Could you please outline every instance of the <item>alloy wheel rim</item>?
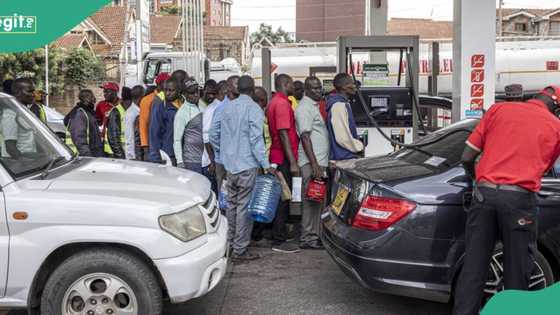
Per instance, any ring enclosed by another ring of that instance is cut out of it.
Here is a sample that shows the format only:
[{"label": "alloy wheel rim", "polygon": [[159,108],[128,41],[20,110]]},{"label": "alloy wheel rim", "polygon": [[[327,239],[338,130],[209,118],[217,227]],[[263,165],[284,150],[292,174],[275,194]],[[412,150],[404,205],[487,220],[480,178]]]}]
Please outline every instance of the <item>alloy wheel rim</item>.
[{"label": "alloy wheel rim", "polygon": [[[493,255],[490,264],[490,274],[485,286],[484,292],[488,299],[499,292],[504,290],[504,277],[503,256],[503,252],[499,251]],[[533,262],[534,266],[533,271],[530,278],[529,285],[529,290],[537,290],[542,289],[548,286],[547,280],[544,271],[535,259]]]},{"label": "alloy wheel rim", "polygon": [[105,273],[96,273],[83,276],[72,284],[66,291],[62,303],[62,314],[67,315],[138,315],[138,305],[136,296],[130,286],[124,281],[117,276]]}]

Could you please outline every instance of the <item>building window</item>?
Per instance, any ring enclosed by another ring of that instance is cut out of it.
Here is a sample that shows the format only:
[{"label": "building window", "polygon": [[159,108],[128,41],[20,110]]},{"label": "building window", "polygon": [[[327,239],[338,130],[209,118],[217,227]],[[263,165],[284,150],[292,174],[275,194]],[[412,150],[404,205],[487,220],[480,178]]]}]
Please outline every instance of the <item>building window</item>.
[{"label": "building window", "polygon": [[518,32],[526,32],[528,31],[528,27],[527,23],[515,23],[515,31]]}]

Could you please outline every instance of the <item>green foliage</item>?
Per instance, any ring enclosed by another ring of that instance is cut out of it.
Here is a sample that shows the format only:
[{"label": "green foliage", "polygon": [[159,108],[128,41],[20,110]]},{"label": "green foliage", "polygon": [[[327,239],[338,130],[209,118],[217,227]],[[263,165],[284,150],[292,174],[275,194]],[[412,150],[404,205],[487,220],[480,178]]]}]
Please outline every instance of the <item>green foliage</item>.
[{"label": "green foliage", "polygon": [[[82,49],[76,49],[66,53],[59,49],[50,46],[49,51],[49,83],[50,93],[54,95],[58,95],[62,94],[66,86],[74,86],[83,87],[89,82],[96,82],[102,80],[105,72],[101,62],[94,57],[89,51]],[[30,51],[8,54],[0,54],[0,81],[22,77],[30,77],[35,81],[38,89],[45,90],[45,52],[43,48]]]},{"label": "green foliage", "polygon": [[65,83],[68,85],[84,88],[89,82],[97,82],[103,80],[104,74],[104,69],[102,63],[88,50],[79,48],[71,51],[70,52],[65,59],[64,63],[65,73]]},{"label": "green foliage", "polygon": [[285,43],[292,43],[293,41],[288,32],[284,31],[280,26],[276,31],[273,31],[272,26],[264,23],[261,23],[258,31],[251,34],[251,44],[252,46],[260,42],[266,37],[272,44]]},{"label": "green foliage", "polygon": [[161,8],[159,13],[162,15],[179,15],[179,8],[176,6],[166,6]]},{"label": "green foliage", "polygon": [[[38,89],[44,89],[45,84],[45,50],[41,48],[35,50],[9,54],[0,54],[0,81],[7,79],[12,79],[20,77],[29,77],[34,79]],[[56,94],[62,93],[64,86],[64,75],[62,70],[63,56],[61,50],[51,47],[49,50],[49,80],[51,93]]]}]

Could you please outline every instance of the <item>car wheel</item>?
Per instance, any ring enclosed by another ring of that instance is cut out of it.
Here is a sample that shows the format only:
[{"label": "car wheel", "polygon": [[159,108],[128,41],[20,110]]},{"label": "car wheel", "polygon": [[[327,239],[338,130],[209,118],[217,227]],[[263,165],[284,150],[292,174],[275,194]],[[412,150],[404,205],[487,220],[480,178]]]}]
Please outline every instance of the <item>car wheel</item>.
[{"label": "car wheel", "polygon": [[160,315],[162,311],[162,293],[158,280],[150,269],[139,259],[123,251],[115,250],[94,249],[74,255],[65,261],[52,273],[47,282],[41,296],[41,315],[71,315],[84,314],[88,315],[101,314]]},{"label": "car wheel", "polygon": [[[552,270],[546,259],[540,252],[536,251],[534,254],[534,266],[529,285],[529,290],[533,291],[542,289],[554,284],[554,278]],[[503,249],[497,249],[494,253],[491,260],[489,277],[484,290],[485,294],[485,300],[489,300],[493,295],[503,290],[504,290],[503,259]]]}]

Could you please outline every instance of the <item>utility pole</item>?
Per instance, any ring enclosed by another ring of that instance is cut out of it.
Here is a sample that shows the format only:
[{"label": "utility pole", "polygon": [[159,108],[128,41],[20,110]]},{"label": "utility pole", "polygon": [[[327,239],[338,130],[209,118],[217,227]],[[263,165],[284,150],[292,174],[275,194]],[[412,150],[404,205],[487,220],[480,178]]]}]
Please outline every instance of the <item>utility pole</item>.
[{"label": "utility pole", "polygon": [[48,45],[49,44],[45,45],[45,92],[46,94],[45,99],[45,104],[43,105],[49,106],[49,59],[49,49]]},{"label": "utility pole", "polygon": [[120,52],[125,55],[121,57],[120,86],[124,87],[126,83],[126,79],[128,67],[128,55],[129,35],[129,31],[128,27],[130,22],[129,20],[130,12],[130,6],[127,0],[126,4],[125,27],[124,25],[123,47]]},{"label": "utility pole", "polygon": [[503,35],[503,21],[502,23],[503,17],[503,11],[502,9],[504,2],[503,0],[497,0],[499,1],[498,16],[497,28],[498,30],[498,37],[502,37]]}]

